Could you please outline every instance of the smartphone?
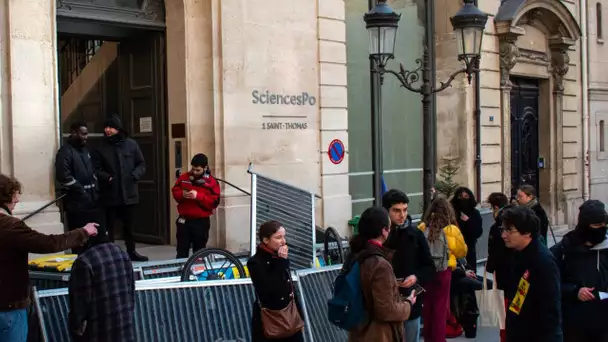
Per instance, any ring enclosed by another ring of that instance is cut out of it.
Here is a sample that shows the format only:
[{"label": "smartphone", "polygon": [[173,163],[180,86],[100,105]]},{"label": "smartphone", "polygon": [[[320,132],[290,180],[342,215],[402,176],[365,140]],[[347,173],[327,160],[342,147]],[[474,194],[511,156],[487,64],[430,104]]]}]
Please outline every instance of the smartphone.
[{"label": "smartphone", "polygon": [[182,181],[181,184],[182,189],[188,191],[189,191],[193,190],[193,186],[191,182],[189,181]]},{"label": "smartphone", "polygon": [[414,286],[414,292],[415,296],[418,296],[426,291],[423,287],[417,284],[415,285]]}]

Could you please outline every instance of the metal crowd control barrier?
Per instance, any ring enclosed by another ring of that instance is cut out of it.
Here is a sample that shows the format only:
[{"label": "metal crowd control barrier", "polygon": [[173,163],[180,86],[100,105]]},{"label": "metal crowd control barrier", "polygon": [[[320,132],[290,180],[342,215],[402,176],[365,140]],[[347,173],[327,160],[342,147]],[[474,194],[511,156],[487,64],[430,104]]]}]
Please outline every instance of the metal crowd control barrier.
[{"label": "metal crowd control barrier", "polygon": [[[63,288],[67,288],[69,281],[70,277],[70,273],[66,272],[35,271],[31,270],[29,272],[30,285],[37,288],[39,290],[43,290]],[[137,267],[134,270],[134,278],[136,281],[144,279],[143,276],[143,272],[141,268]]]},{"label": "metal crowd control barrier", "polygon": [[[145,342],[156,341],[189,342],[242,341],[251,341],[251,332],[250,325],[252,304],[255,297],[252,284],[250,279],[238,279],[234,280],[226,280],[170,284],[136,285],[136,297],[135,320],[137,341]],[[35,292],[34,300],[41,328],[42,340],[48,342],[69,341],[68,324],[68,289],[58,289]]]},{"label": "metal crowd control barrier", "polygon": [[136,263],[134,266],[142,269],[143,275],[142,279],[146,279],[170,277],[181,276],[183,266],[188,259],[186,257],[181,259],[176,259],[157,261],[152,261]]},{"label": "metal crowd control barrier", "polygon": [[296,272],[298,278],[298,287],[300,295],[300,299],[306,311],[306,321],[307,325],[306,330],[309,333],[305,336],[308,341],[322,342],[329,341],[348,341],[348,335],[346,331],[340,329],[328,321],[327,316],[327,300],[332,296],[332,285],[335,279],[340,272],[342,265],[336,265],[315,269],[300,270]]},{"label": "metal crowd control barrier", "polygon": [[[207,342],[228,341],[251,341],[251,314],[252,304],[255,297],[252,284],[250,279],[241,279],[195,282],[165,283],[145,283],[153,281],[164,281],[170,278],[162,279],[144,280],[136,283],[136,297],[135,320],[137,341]],[[336,265],[317,269],[309,269],[297,271],[293,278],[295,282],[297,296],[300,301],[306,325],[304,334],[306,342],[347,341],[347,333],[332,325],[326,318],[326,303],[331,294],[331,286],[342,265]],[[68,323],[68,289],[55,289],[34,292],[34,302],[41,330],[42,342],[69,341]]]},{"label": "metal crowd control barrier", "polygon": [[261,224],[270,220],[277,220],[289,227],[289,241],[291,265],[295,269],[303,269],[313,267],[315,263],[315,245],[316,241],[315,234],[315,194],[255,173],[251,169],[251,165],[247,172],[251,174],[251,218],[250,222],[251,242],[251,255],[255,254],[256,247],[259,242],[257,235],[258,229]]}]

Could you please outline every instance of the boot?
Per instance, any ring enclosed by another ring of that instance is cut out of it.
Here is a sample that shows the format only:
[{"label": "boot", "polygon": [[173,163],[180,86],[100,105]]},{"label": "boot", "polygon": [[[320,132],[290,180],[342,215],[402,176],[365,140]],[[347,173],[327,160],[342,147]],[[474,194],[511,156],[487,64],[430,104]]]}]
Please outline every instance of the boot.
[{"label": "boot", "polygon": [[136,262],[144,262],[149,261],[149,258],[145,256],[141,255],[134,250],[129,252],[128,251],[129,258],[130,256],[131,261]]},{"label": "boot", "polygon": [[475,312],[469,312],[465,314],[465,317],[463,321],[464,321],[462,325],[464,329],[465,337],[469,339],[473,339],[476,338],[477,332],[477,323],[478,317],[479,315]]}]

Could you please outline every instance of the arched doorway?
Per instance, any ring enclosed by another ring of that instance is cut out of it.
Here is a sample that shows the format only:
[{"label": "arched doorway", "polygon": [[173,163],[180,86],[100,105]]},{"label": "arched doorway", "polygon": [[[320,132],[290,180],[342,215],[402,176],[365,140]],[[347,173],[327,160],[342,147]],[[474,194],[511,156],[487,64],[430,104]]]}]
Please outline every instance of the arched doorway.
[{"label": "arched doorway", "polygon": [[90,128],[89,145],[92,149],[101,144],[105,119],[112,114],[118,114],[121,118],[125,129],[140,146],[147,166],[146,175],[139,181],[140,202],[135,209],[134,228],[136,241],[163,245],[169,241],[167,154],[165,47],[165,9],[163,0],[57,0],[57,44],[59,91],[58,97],[61,116],[61,129],[65,139],[69,131],[70,124],[77,121],[85,121]]},{"label": "arched doorway", "polygon": [[[558,0],[504,0],[495,18],[496,34],[500,40],[501,105],[504,148],[503,153],[504,176],[503,185],[505,192],[514,192],[517,187],[528,183],[538,188],[542,203],[550,207],[554,222],[570,221],[569,215],[580,192],[572,188],[573,180],[565,186],[564,159],[572,160],[572,156],[564,154],[564,115],[576,112],[576,108],[571,108],[572,100],[565,109],[564,98],[575,98],[578,94],[577,77],[570,68],[570,63],[579,64],[577,55],[570,56],[569,50],[580,37],[580,28],[568,8]],[[574,178],[579,176],[574,173],[568,177]]]}]

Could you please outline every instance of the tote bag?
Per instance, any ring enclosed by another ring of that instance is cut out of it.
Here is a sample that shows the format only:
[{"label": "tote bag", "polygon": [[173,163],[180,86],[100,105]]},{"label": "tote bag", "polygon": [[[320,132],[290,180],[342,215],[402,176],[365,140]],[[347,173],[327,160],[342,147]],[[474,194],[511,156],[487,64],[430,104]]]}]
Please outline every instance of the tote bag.
[{"label": "tote bag", "polygon": [[[505,329],[505,324],[506,312],[504,300],[504,292],[497,289],[496,281],[495,281],[492,289],[487,289],[487,271],[484,271],[483,289],[479,291],[475,291],[479,310],[479,326],[488,327],[497,327],[500,329]],[[494,272],[494,280],[496,276]]]}]

